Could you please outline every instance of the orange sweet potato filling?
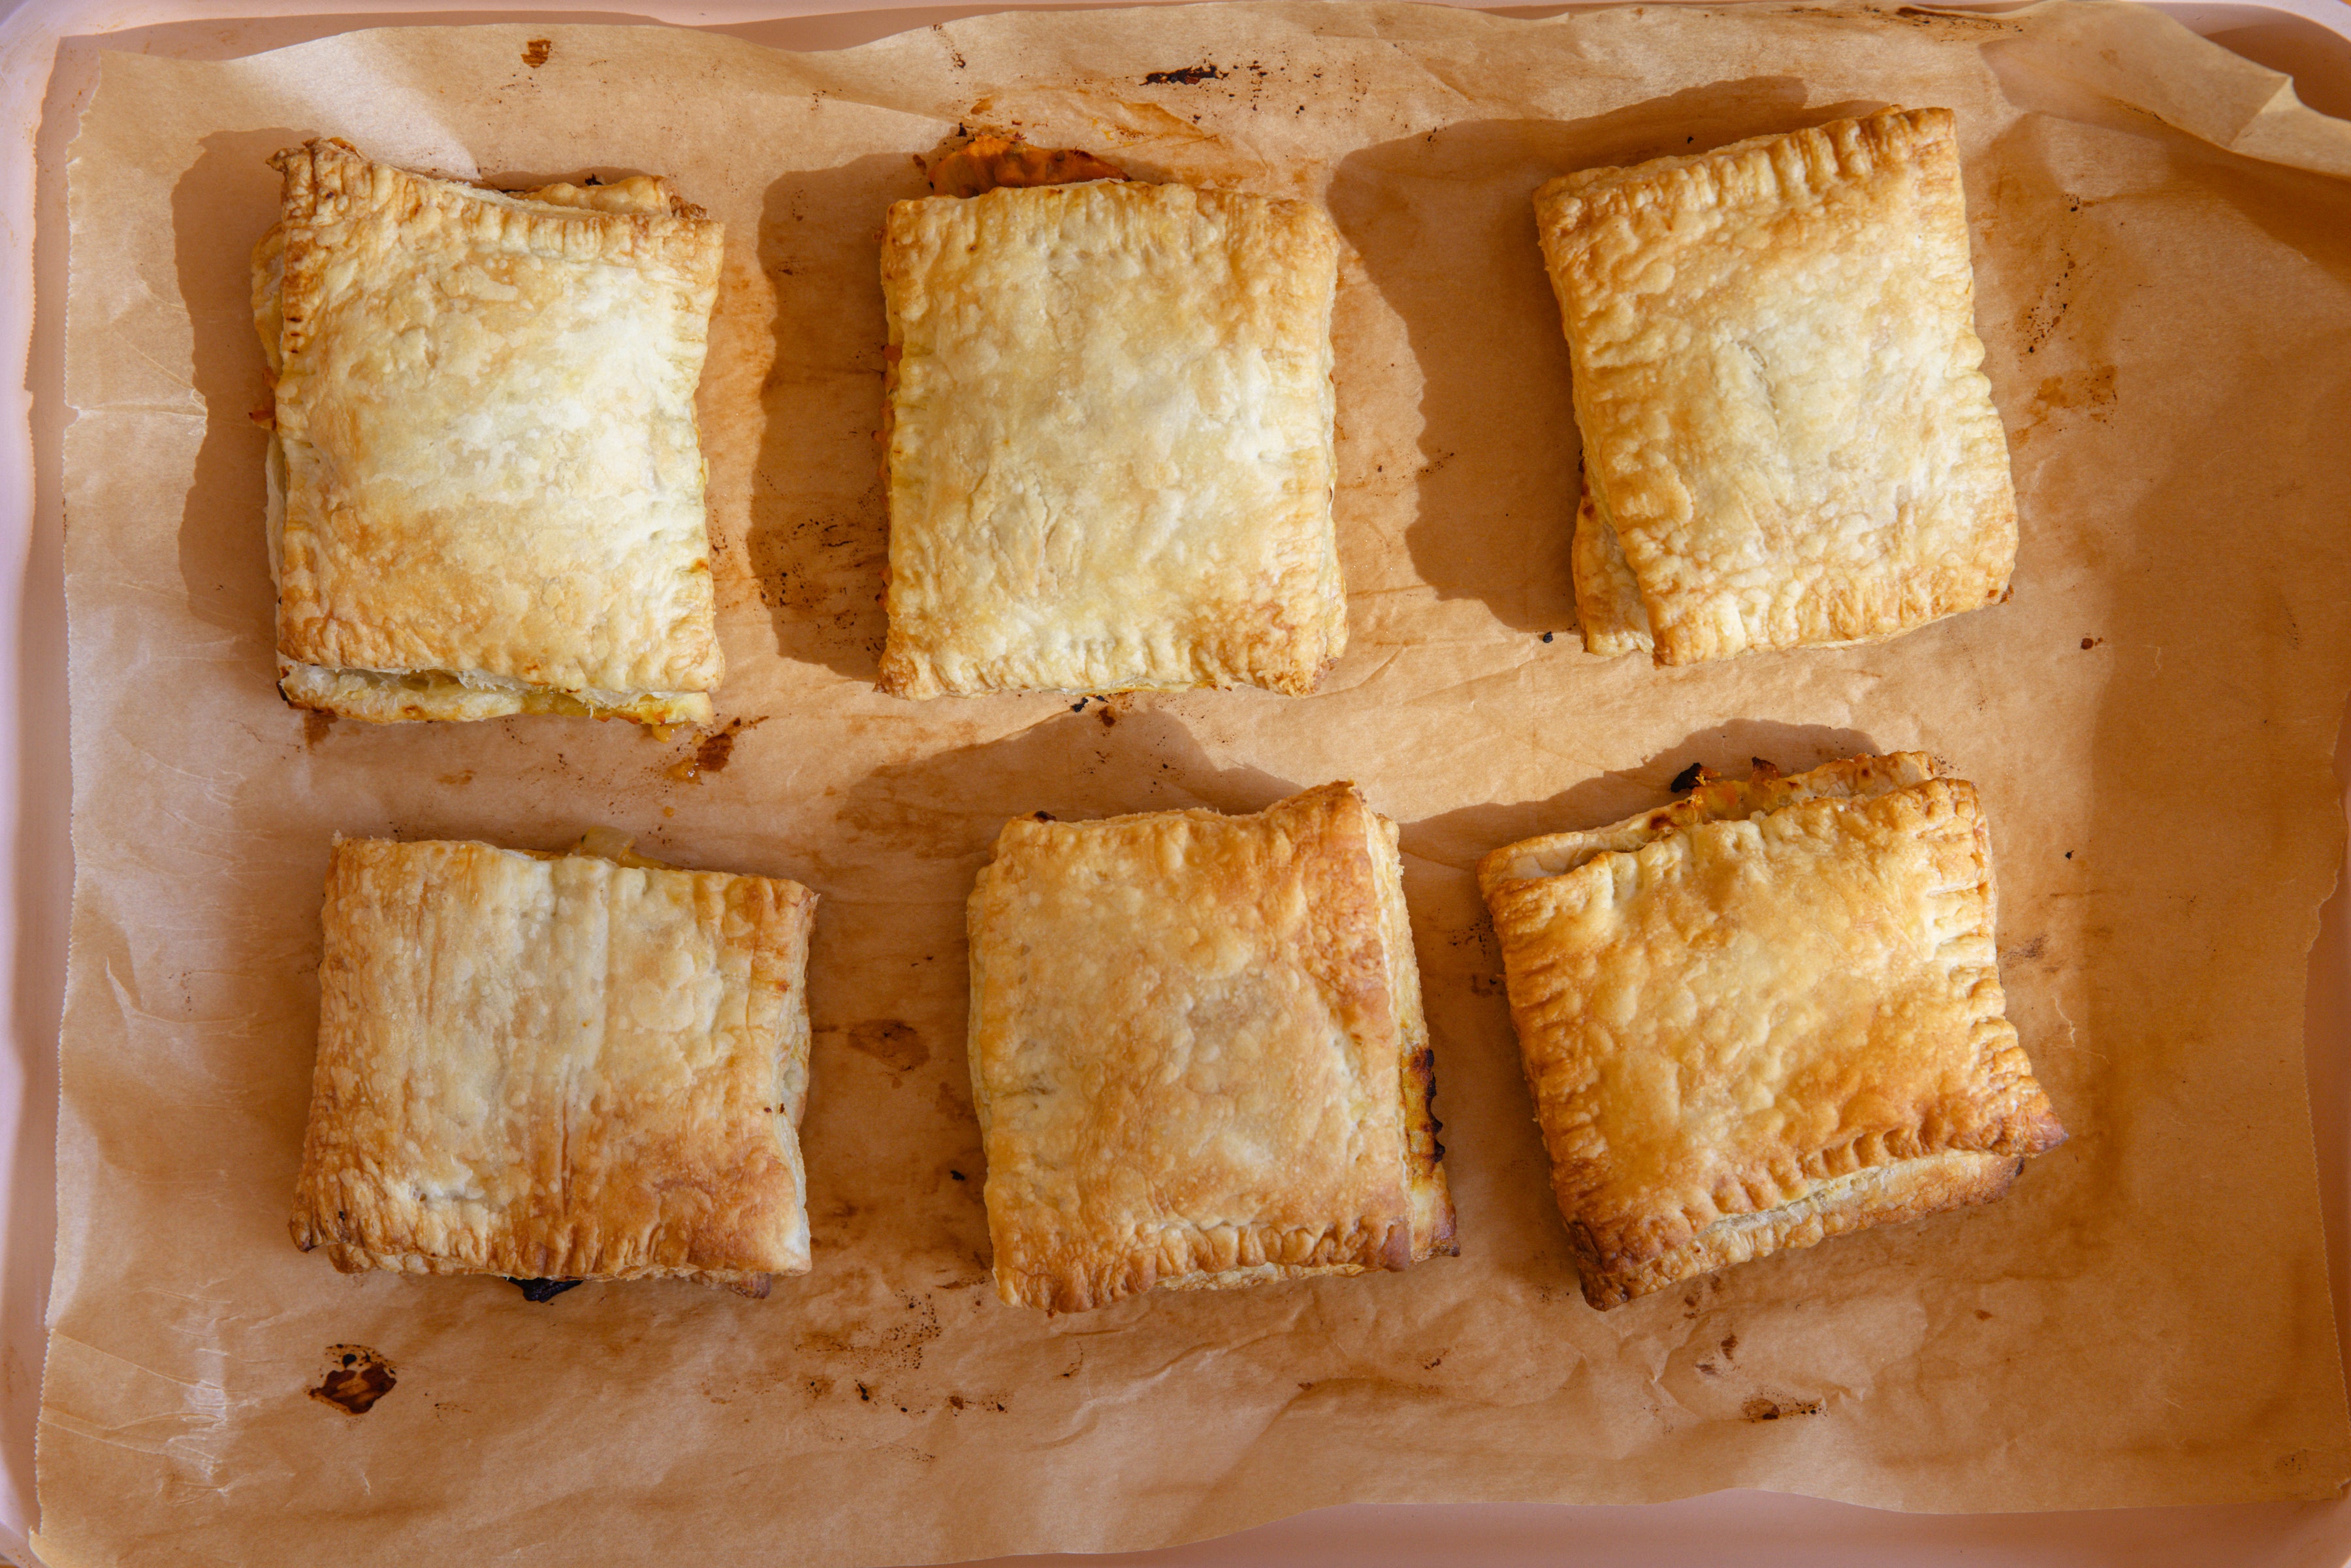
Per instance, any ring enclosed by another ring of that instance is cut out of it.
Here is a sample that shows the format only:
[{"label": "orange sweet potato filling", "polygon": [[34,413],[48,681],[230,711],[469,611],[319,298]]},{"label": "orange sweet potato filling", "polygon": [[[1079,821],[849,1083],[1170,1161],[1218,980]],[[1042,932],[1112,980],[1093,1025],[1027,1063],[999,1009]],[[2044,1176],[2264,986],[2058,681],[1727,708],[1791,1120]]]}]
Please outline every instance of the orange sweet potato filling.
[{"label": "orange sweet potato filling", "polygon": [[999,187],[1030,187],[1127,178],[1123,170],[1082,151],[1041,148],[999,135],[981,134],[928,164],[925,170],[934,193],[968,198]]}]

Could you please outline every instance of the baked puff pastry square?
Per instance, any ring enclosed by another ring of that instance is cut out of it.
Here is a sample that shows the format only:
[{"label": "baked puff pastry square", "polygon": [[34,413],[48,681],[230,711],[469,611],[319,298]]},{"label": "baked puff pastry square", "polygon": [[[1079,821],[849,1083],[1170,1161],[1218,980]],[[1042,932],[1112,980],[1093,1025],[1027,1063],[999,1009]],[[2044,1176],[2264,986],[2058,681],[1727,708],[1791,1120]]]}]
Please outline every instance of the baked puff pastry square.
[{"label": "baked puff pastry square", "polygon": [[342,142],[319,140],[276,155],[283,178],[282,217],[255,252],[255,318],[276,384],[268,494],[281,691],[296,706],[374,721],[479,718],[527,712],[610,715],[652,723],[708,721],[720,676],[695,400],[720,264],[722,231],[653,177],[507,194],[374,164]]},{"label": "baked puff pastry square", "polygon": [[1018,820],[1007,825],[971,898],[971,1071],[988,1166],[985,1192],[998,1293],[1005,1301],[1060,1311],[1089,1310],[1151,1288],[1216,1289],[1315,1275],[1399,1269],[1454,1248],[1452,1210],[1432,1115],[1433,1073],[1393,826],[1343,782],[1315,789],[1247,818],[1194,810],[1081,822]]},{"label": "baked puff pastry square", "polygon": [[810,1269],[804,1177],[797,1134],[808,1088],[809,1032],[803,974],[816,897],[791,881],[668,868],[624,852],[539,856],[471,841],[339,841],[325,889],[319,1046],[291,1233],[303,1250],[323,1247],[339,1270],[500,1275],[525,1281],[691,1278],[763,1296],[770,1276]]},{"label": "baked puff pastry square", "polygon": [[1345,645],[1345,610],[1331,508],[1334,466],[1331,324],[1340,248],[1335,225],[1311,204],[1175,185],[1110,181],[898,202],[890,211],[882,256],[889,331],[887,474],[891,539],[882,689],[908,698],[1030,689],[1076,693],[1248,685],[1295,695],[1311,691]]},{"label": "baked puff pastry square", "polygon": [[1510,1003],[1559,1202],[1590,1303],[1606,1309],[1692,1276],[1839,1233],[2001,1197],[2027,1158],[2065,1136],[2005,1013],[1994,948],[1994,894],[1987,829],[1973,788],[1916,753],[1842,761],[1798,776],[1705,784],[1675,805],[1594,831],[1555,834],[1496,850],[1479,871],[1502,949]]},{"label": "baked puff pastry square", "polygon": [[2006,443],[1974,329],[1970,246],[1953,119],[1946,109],[1891,112],[1628,167],[1585,170],[1548,183],[1535,196],[1539,232],[1570,348],[1588,497],[1573,550],[1576,593],[1591,652],[1649,651],[1659,664],[1684,664],[1755,651],[1878,641],[2005,598],[2017,549],[2017,517]]}]

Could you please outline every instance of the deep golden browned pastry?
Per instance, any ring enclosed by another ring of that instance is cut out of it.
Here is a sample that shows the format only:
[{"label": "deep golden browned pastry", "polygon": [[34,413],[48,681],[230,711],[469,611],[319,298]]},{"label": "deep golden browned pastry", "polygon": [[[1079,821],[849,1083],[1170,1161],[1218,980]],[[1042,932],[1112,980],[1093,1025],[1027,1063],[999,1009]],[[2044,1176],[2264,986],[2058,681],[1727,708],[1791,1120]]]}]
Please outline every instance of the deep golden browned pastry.
[{"label": "deep golden browned pastry", "polygon": [[374,164],[340,141],[319,141],[279,153],[283,215],[255,253],[255,317],[276,383],[268,500],[281,689],[294,705],[367,720],[470,719],[527,712],[612,715],[653,723],[707,721],[724,664],[716,638],[695,401],[720,262],[722,232],[651,176],[583,188],[562,184],[511,195]]},{"label": "deep golden browned pastry", "polygon": [[1345,643],[1345,612],[1332,513],[1333,444],[1331,322],[1340,244],[1334,225],[1310,204],[1174,185],[1106,181],[904,201],[891,208],[882,257],[889,327],[887,465],[890,545],[883,689],[909,698],[1018,690],[1077,692],[1251,685],[1288,693],[1310,692]]},{"label": "deep golden browned pastry", "polygon": [[2007,450],[1974,327],[1969,238],[1952,114],[1934,109],[1895,111],[1627,167],[1584,170],[1549,183],[1536,195],[1540,235],[1567,332],[1591,508],[1578,523],[1573,570],[1588,647],[1604,654],[1644,649],[1670,665],[1756,651],[1879,640],[2005,598],[2017,549],[2017,518]]},{"label": "deep golden browned pastry", "polygon": [[971,1066],[988,1167],[985,1193],[998,1294],[1006,1301],[1060,1311],[1087,1310],[1151,1288],[1224,1288],[1305,1276],[1400,1268],[1454,1248],[1453,1216],[1430,1107],[1434,1077],[1393,827],[1346,784],[1332,784],[1243,818],[1195,810],[1079,822],[1013,821],[971,896]]},{"label": "deep golden browned pastry", "polygon": [[300,1248],[324,1247],[339,1270],[434,1274],[490,1273],[533,1281],[687,1276],[764,1295],[768,1277],[810,1267],[798,1128],[808,1089],[809,1031],[803,976],[815,896],[789,880],[670,869],[624,852],[539,856],[475,842],[352,840],[337,842],[325,892],[319,1049],[291,1232]]},{"label": "deep golden browned pastry", "polygon": [[1693,1275],[1835,1234],[2001,1197],[2027,1157],[2055,1146],[2065,1135],[2005,1014],[1994,949],[1994,895],[1987,831],[1973,788],[1916,753],[1844,761],[1792,777],[1705,783],[1686,800],[1605,829],[1546,836],[1494,851],[1479,870],[1503,954],[1511,1013],[1586,1300],[1605,1309]]}]

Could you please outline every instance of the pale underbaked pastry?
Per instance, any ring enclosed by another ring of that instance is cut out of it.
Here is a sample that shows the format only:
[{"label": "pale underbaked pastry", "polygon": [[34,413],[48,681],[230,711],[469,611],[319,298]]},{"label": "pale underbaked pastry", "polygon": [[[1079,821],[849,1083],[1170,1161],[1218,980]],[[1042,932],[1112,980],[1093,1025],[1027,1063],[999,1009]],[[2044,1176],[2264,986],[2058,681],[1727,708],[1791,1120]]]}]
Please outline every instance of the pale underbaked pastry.
[{"label": "pale underbaked pastry", "polygon": [[1080,693],[1245,685],[1308,693],[1345,645],[1345,609],[1331,507],[1334,471],[1331,321],[1340,245],[1334,225],[1310,204],[1175,185],[1107,181],[900,201],[889,212],[882,266],[889,327],[886,470],[891,529],[883,690],[913,698],[1028,689]]},{"label": "pale underbaked pastry", "polygon": [[[2017,517],[2007,448],[1974,328],[1970,246],[1953,119],[1947,109],[1895,111],[1629,167],[1586,170],[1549,182],[1535,196],[1540,236],[1568,339],[1591,513],[1579,520],[1573,559],[1578,600],[1592,652],[1649,650],[1658,664],[1688,664],[1751,651],[1877,641],[2005,598],[2017,549]],[[1643,610],[1637,622],[1625,607],[1628,588]]]},{"label": "pale underbaked pastry", "polygon": [[534,1281],[685,1277],[765,1295],[769,1276],[810,1269],[805,1184],[797,1132],[807,1095],[810,1040],[803,977],[816,896],[789,880],[672,869],[625,852],[536,855],[473,841],[338,841],[326,885],[319,1053],[291,1233],[304,1250],[323,1246],[339,1270],[491,1275]]},{"label": "pale underbaked pastry", "polygon": [[1455,1249],[1453,1214],[1430,1107],[1434,1078],[1393,826],[1343,782],[1312,789],[1247,818],[1194,810],[1069,823],[1023,819],[1007,824],[971,897],[970,1065],[988,1167],[984,1193],[1001,1299],[1055,1311],[1085,1311],[1152,1288],[1225,1288],[1300,1277],[1398,1268]]},{"label": "pale underbaked pastry", "polygon": [[2065,1136],[2005,1015],[1994,946],[1994,896],[1987,831],[1973,788],[1916,753],[1842,761],[1793,777],[1701,784],[1687,800],[1604,829],[1531,839],[1487,855],[1479,874],[1502,948],[1511,1015],[1586,1300],[1605,1309],[1691,1276],[1840,1233],[2001,1197],[2024,1161]]},{"label": "pale underbaked pastry", "polygon": [[281,691],[293,705],[369,720],[472,719],[524,712],[611,715],[652,723],[707,721],[723,668],[716,625],[695,400],[720,264],[722,230],[652,176],[581,188],[561,183],[514,196],[372,163],[340,141],[314,141],[272,160],[284,177],[281,219],[255,251],[253,308],[276,386],[267,497]]}]

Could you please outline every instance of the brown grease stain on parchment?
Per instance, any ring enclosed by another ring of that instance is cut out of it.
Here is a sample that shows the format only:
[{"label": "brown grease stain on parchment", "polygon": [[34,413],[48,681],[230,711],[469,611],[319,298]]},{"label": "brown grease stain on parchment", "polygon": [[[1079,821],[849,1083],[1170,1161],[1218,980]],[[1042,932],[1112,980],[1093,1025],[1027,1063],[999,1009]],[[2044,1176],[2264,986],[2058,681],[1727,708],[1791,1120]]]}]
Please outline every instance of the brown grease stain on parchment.
[{"label": "brown grease stain on parchment", "polygon": [[663,771],[664,777],[679,782],[697,782],[705,776],[721,772],[730,765],[738,738],[743,733],[766,722],[766,715],[748,719],[736,717],[695,740],[689,751]]},{"label": "brown grease stain on parchment", "polygon": [[922,1065],[929,1060],[930,1051],[916,1030],[897,1019],[868,1019],[851,1025],[844,1032],[848,1045],[901,1072]]}]

